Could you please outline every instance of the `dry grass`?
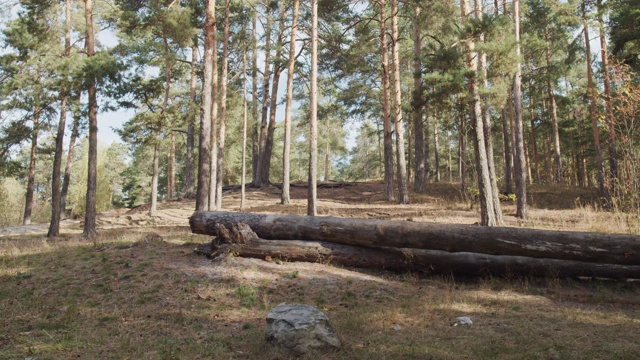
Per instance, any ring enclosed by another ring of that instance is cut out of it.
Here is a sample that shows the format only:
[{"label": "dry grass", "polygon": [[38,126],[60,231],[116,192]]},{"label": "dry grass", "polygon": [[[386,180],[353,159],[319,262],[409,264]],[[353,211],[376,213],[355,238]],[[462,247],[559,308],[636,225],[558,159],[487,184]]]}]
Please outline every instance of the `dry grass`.
[{"label": "dry grass", "polygon": [[[264,319],[269,309],[282,302],[300,302],[315,306],[326,312],[343,339],[344,348],[340,352],[307,358],[350,359],[634,359],[640,356],[640,283],[600,282],[556,279],[420,277],[416,275],[345,269],[326,264],[274,262],[230,257],[213,261],[193,254],[195,244],[207,241],[207,237],[190,234],[185,226],[192,204],[187,202],[163,203],[161,215],[152,219],[142,212],[112,212],[101,216],[102,231],[96,244],[89,244],[78,239],[79,224],[65,223],[65,236],[47,243],[41,235],[0,236],[0,359],[227,359],[283,359],[288,357],[267,345],[264,339]],[[447,184],[419,198],[420,204],[401,206],[382,203],[379,183],[360,186],[320,191],[320,210],[331,215],[423,220],[476,222],[477,214],[455,195],[456,188]],[[561,203],[558,193],[550,193],[558,205],[544,209],[532,209],[529,223],[520,223],[512,216],[506,216],[511,225],[610,231],[604,224],[614,224],[612,215],[598,212],[587,205],[569,207],[570,195]],[[250,191],[250,206],[255,210],[299,213],[304,210],[304,189],[294,189],[294,206],[277,206],[277,189],[264,192]],[[151,230],[163,235],[165,242],[139,242]],[[475,323],[471,326],[452,326],[458,316],[469,316]],[[238,197],[235,193],[224,199],[226,208],[237,206]]]}]

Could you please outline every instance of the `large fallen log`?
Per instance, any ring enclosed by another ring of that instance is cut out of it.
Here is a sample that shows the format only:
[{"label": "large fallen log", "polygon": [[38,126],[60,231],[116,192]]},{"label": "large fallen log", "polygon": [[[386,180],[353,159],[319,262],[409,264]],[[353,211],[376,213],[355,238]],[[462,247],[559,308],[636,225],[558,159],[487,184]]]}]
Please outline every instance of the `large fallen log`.
[{"label": "large fallen log", "polygon": [[321,241],[369,247],[386,247],[437,250],[453,253],[461,252],[577,261],[586,262],[625,265],[640,265],[640,237],[631,235],[559,231],[502,227],[485,227],[470,225],[456,225],[421,222],[366,219],[351,219],[331,217],[312,217],[288,215],[219,212],[196,212],[190,218],[190,226],[193,233],[215,235],[215,225],[220,224],[228,227],[236,223],[246,223],[261,239],[274,240],[304,240]]},{"label": "large fallen log", "polygon": [[216,240],[199,248],[197,252],[212,257],[225,253],[232,253],[238,256],[265,259],[281,259],[287,261],[302,261],[365,268],[369,268],[399,271],[412,271],[425,273],[467,275],[473,276],[484,275],[500,275],[580,277],[597,277],[619,279],[640,278],[640,266],[602,264],[552,259],[540,259],[517,256],[501,256],[464,252],[452,253],[436,250],[431,250],[383,247],[379,248],[345,245],[319,241],[283,240],[266,240],[258,238],[247,225],[241,223],[228,226],[216,226]]}]

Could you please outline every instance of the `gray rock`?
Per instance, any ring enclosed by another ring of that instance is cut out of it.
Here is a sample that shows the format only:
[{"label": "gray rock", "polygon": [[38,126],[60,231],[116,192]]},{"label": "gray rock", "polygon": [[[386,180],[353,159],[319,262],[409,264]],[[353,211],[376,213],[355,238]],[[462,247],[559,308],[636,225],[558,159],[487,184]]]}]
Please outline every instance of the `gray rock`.
[{"label": "gray rock", "polygon": [[266,336],[267,340],[282,348],[300,355],[305,354],[311,351],[324,351],[338,349],[341,347],[341,342],[334,328],[330,325],[328,317],[321,311],[313,307],[302,304],[281,304],[271,309],[266,318]]}]

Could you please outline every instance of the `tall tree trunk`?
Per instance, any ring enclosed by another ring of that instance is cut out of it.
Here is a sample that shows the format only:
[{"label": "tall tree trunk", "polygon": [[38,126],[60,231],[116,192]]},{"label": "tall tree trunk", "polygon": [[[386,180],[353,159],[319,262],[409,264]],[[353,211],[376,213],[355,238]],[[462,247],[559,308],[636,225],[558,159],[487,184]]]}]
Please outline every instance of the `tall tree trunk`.
[{"label": "tall tree trunk", "polygon": [[219,118],[220,125],[218,146],[217,169],[216,202],[216,210],[222,210],[222,194],[224,171],[224,160],[225,142],[226,130],[227,96],[228,75],[229,33],[229,0],[225,0],[225,8],[223,38],[222,74],[221,79],[220,117]]},{"label": "tall tree trunk", "polygon": [[536,183],[540,184],[542,183],[540,173],[539,155],[538,150],[536,133],[535,128],[535,122],[534,99],[534,92],[533,83],[531,79],[529,81],[529,97],[530,101],[529,106],[530,119],[531,131],[531,141],[534,154],[534,166],[536,178]]},{"label": "tall tree trunk", "polygon": [[28,176],[25,200],[25,208],[23,218],[23,225],[27,225],[31,224],[31,220],[34,202],[35,172],[37,153],[37,147],[39,128],[40,108],[38,103],[39,101],[39,96],[36,96],[36,105],[34,111],[31,143],[30,158]]},{"label": "tall tree trunk", "polygon": [[252,131],[252,182],[254,185],[258,184],[257,179],[257,173],[260,148],[259,147],[259,136],[260,120],[258,117],[258,103],[259,99],[258,90],[258,68],[257,57],[258,49],[257,45],[258,41],[257,28],[257,11],[254,10],[254,15],[252,19],[252,37],[253,41],[252,54],[252,124],[253,122]]},{"label": "tall tree trunk", "polygon": [[[501,226],[504,224],[498,190],[494,156],[492,131],[489,104],[489,100],[487,95],[482,95],[482,107],[481,111],[484,130],[484,135],[485,147],[487,152],[487,156],[490,184],[492,191],[492,197],[487,199],[493,201],[493,206],[495,217],[496,225]],[[478,72],[481,79],[482,87],[486,90],[489,85],[487,71],[487,57],[486,52],[482,51],[479,53]],[[474,0],[476,16],[480,21],[484,15],[483,13],[482,0]],[[479,34],[479,41],[484,43],[484,33]]]},{"label": "tall tree trunk", "polygon": [[176,147],[175,134],[171,129],[170,138],[170,151],[169,158],[170,170],[168,176],[170,180],[170,186],[168,190],[168,199],[173,199],[177,196],[176,177]]},{"label": "tall tree trunk", "polygon": [[602,73],[604,85],[605,111],[607,129],[609,137],[608,148],[609,152],[610,184],[610,196],[616,196],[617,191],[616,186],[619,180],[617,155],[616,134],[612,104],[611,103],[611,90],[609,68],[609,63],[607,46],[605,29],[603,19],[603,10],[602,0],[597,0],[598,19],[600,34],[600,40],[602,67]]},{"label": "tall tree trunk", "polygon": [[311,51],[310,96],[310,126],[309,141],[310,145],[309,154],[308,193],[307,216],[317,216],[317,159],[318,155],[317,142],[317,115],[318,91],[317,87],[318,67],[318,0],[311,0],[312,4]]},{"label": "tall tree trunk", "polygon": [[296,36],[299,7],[299,0],[294,0],[292,19],[291,37],[289,49],[289,54],[287,76],[286,102],[284,132],[283,167],[283,183],[281,199],[281,204],[285,205],[290,203],[290,163],[291,141],[291,122],[292,110],[293,88],[293,82],[295,67]]},{"label": "tall tree trunk", "polygon": [[438,122],[437,115],[434,121],[434,144],[435,166],[435,180],[436,182],[440,182],[441,178],[440,167],[440,161],[439,144],[439,140],[438,136],[439,136]]},{"label": "tall tree trunk", "polygon": [[464,104],[459,94],[458,97],[458,108],[459,122],[458,127],[459,129],[458,134],[459,138],[458,145],[459,167],[460,189],[462,195],[466,200],[466,165],[465,161],[466,155],[466,125],[464,109]]},{"label": "tall tree trunk", "polygon": [[546,41],[545,55],[547,70],[547,88],[551,111],[553,135],[554,142],[555,178],[556,183],[561,184],[563,183],[563,178],[561,156],[559,131],[558,122],[557,107],[554,92],[554,87],[549,72],[551,68],[551,58],[550,43],[548,29],[545,27],[545,43]]},{"label": "tall tree trunk", "polygon": [[[159,115],[156,125],[154,146],[153,169],[151,195],[151,201],[149,213],[150,216],[154,216],[157,211],[157,203],[158,187],[159,169],[160,143],[163,124],[169,102],[169,98],[171,86],[171,73],[172,71],[170,57],[170,47],[167,39],[163,38],[164,45],[165,67],[165,92],[160,114]],[[167,188],[167,197],[171,197],[171,188]],[[167,177],[171,180],[171,174],[169,170]],[[168,169],[171,170],[172,166],[171,164]],[[170,186],[173,185],[169,179]]]},{"label": "tall tree trunk", "polygon": [[[56,146],[53,165],[52,178],[52,198],[51,209],[52,213],[51,218],[50,225],[47,237],[54,237],[59,235],[60,222],[62,210],[60,206],[61,202],[61,169],[64,141],[64,136],[66,128],[67,107],[68,89],[66,83],[61,90],[60,118],[58,126],[56,138]],[[70,52],[71,44],[70,40],[71,34],[71,0],[65,0],[65,30],[64,55],[66,58],[70,57]]]},{"label": "tall tree trunk", "polygon": [[391,114],[390,101],[391,103],[391,93],[389,79],[390,77],[389,68],[386,22],[386,0],[379,0],[380,9],[379,13],[380,21],[380,32],[381,52],[382,72],[381,76],[382,80],[383,99],[383,108],[384,156],[384,168],[385,190],[385,200],[390,201],[395,198],[393,180],[394,176],[393,163],[393,150],[392,137]]},{"label": "tall tree trunk", "polygon": [[191,110],[188,120],[187,130],[186,159],[185,175],[184,194],[188,197],[193,197],[194,177],[194,155],[195,133],[195,124],[198,117],[198,107],[196,103],[197,99],[197,73],[198,51],[198,39],[195,35],[191,49],[192,54],[190,88]]},{"label": "tall tree trunk", "polygon": [[216,208],[216,188],[218,173],[218,141],[217,137],[218,125],[218,95],[219,86],[218,71],[218,49],[217,20],[214,24],[213,31],[214,36],[213,39],[212,72],[211,92],[212,94],[211,110],[210,143],[210,167],[209,190],[208,207],[210,211]]},{"label": "tall tree trunk", "polygon": [[589,116],[591,121],[594,143],[595,159],[597,172],[596,176],[600,195],[608,204],[609,200],[609,194],[604,182],[604,169],[600,143],[600,132],[598,125],[597,103],[595,93],[595,86],[593,81],[593,77],[589,29],[586,13],[585,3],[583,1],[582,8],[582,12],[584,24],[585,49],[586,55],[587,77],[587,88],[590,103],[589,110]]},{"label": "tall tree trunk", "polygon": [[79,126],[81,114],[80,108],[80,104],[82,91],[80,89],[77,94],[77,107],[74,111],[74,120],[71,134],[69,142],[69,146],[63,180],[61,192],[61,197],[60,206],[62,214],[64,215],[66,208],[66,201],[70,180],[70,173],[75,151],[75,146],[79,131]]},{"label": "tall tree trunk", "polygon": [[263,84],[262,116],[261,121],[258,147],[259,145],[258,157],[258,161],[256,173],[255,185],[260,186],[267,185],[263,182],[264,176],[262,173],[264,170],[263,162],[265,158],[264,154],[267,141],[267,124],[268,110],[270,98],[269,94],[270,66],[271,40],[270,42],[272,18],[270,1],[268,1],[266,5],[267,9],[266,10],[267,14],[265,34],[265,62]]},{"label": "tall tree trunk", "polygon": [[[247,86],[248,86],[247,71],[247,49],[246,38],[243,43],[243,115],[243,124],[242,147],[242,154],[241,177],[241,198],[240,211],[244,211],[245,207],[246,173],[246,157],[247,135],[248,109],[248,103],[247,99],[248,95]],[[243,32],[246,31],[243,27]]]},{"label": "tall tree trunk", "polygon": [[515,130],[515,158],[514,156],[516,191],[517,203],[516,216],[523,219],[527,218],[526,187],[526,161],[524,143],[524,130],[522,108],[521,71],[520,58],[521,54],[520,47],[520,25],[519,0],[514,0],[513,7],[513,14],[515,26],[516,48],[516,71],[514,85]]},{"label": "tall tree trunk", "polygon": [[417,3],[415,6],[415,14],[413,22],[413,52],[414,60],[413,77],[414,81],[413,88],[413,114],[414,132],[415,154],[414,191],[417,193],[424,193],[426,190],[426,185],[427,181],[425,177],[428,160],[425,156],[424,141],[424,132],[423,115],[424,105],[422,93],[422,67],[420,55],[421,53],[421,45],[420,30],[422,25],[419,21],[419,17],[421,12],[421,7]]},{"label": "tall tree trunk", "polygon": [[[508,119],[506,115],[506,110],[504,107],[501,111],[501,115],[503,135],[503,149],[504,153],[505,173],[505,193],[509,194],[513,193],[512,186],[512,153],[510,141],[511,137],[509,127]],[[509,101],[512,99],[509,95]]]},{"label": "tall tree trunk", "polygon": [[279,82],[283,63],[282,58],[283,39],[285,28],[285,15],[286,5],[283,1],[281,5],[279,29],[277,39],[276,48],[276,56],[274,60],[274,64],[272,84],[269,114],[269,120],[267,132],[267,137],[263,153],[260,155],[264,157],[260,161],[261,167],[259,171],[261,175],[261,184],[270,184],[270,175],[271,161],[274,143],[274,137],[276,122],[276,116]]},{"label": "tall tree trunk", "polygon": [[404,129],[402,109],[402,100],[399,55],[399,39],[400,41],[398,26],[398,0],[391,0],[392,44],[392,50],[393,64],[392,64],[394,76],[395,118],[396,145],[397,163],[398,195],[398,204],[409,204],[409,196],[407,182],[404,137]]},{"label": "tall tree trunk", "polygon": [[211,158],[211,144],[210,140],[212,117],[212,103],[214,99],[212,92],[213,84],[213,58],[216,32],[215,5],[215,0],[207,0],[204,35],[205,35],[204,47],[203,68],[202,109],[199,138],[199,151],[198,172],[196,202],[196,211],[203,211],[208,208],[209,192],[209,182]]},{"label": "tall tree trunk", "polygon": [[[481,108],[481,101],[479,91],[476,82],[478,71],[477,54],[475,51],[475,43],[473,39],[468,39],[467,44],[467,66],[471,69],[473,73],[468,80],[469,93],[472,95],[471,106],[471,118],[474,124],[475,134],[474,148],[475,152],[478,177],[481,213],[481,225],[486,226],[496,226],[495,211],[493,207],[492,192],[487,156],[484,137],[484,125]],[[462,18],[464,22],[470,14],[468,0],[461,0],[461,8]]]},{"label": "tall tree trunk", "polygon": [[[83,237],[91,240],[95,240],[96,234],[96,204],[97,182],[97,115],[96,80],[91,74],[87,82],[89,112],[88,116],[89,120],[89,134],[88,165],[87,188],[85,210],[85,220],[83,232]],[[87,56],[91,58],[95,55],[94,44],[93,17],[93,0],[85,0],[86,43]]]}]

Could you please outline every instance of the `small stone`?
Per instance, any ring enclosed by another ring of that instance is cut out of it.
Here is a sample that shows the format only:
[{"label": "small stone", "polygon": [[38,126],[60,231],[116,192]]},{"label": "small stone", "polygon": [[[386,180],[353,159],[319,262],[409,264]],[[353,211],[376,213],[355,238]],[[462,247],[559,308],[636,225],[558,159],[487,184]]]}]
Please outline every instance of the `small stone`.
[{"label": "small stone", "polygon": [[468,317],[464,316],[465,317],[458,317],[457,319],[461,325],[471,325],[473,324],[472,320]]},{"label": "small stone", "polygon": [[395,331],[399,331],[403,328],[400,325],[396,324],[395,323],[392,327]]},{"label": "small stone", "polygon": [[268,341],[287,350],[299,355],[307,354],[311,351],[328,351],[341,348],[341,342],[334,328],[330,325],[328,317],[324,313],[317,309],[308,305],[300,304],[281,304],[271,309],[266,318],[266,337]]}]

